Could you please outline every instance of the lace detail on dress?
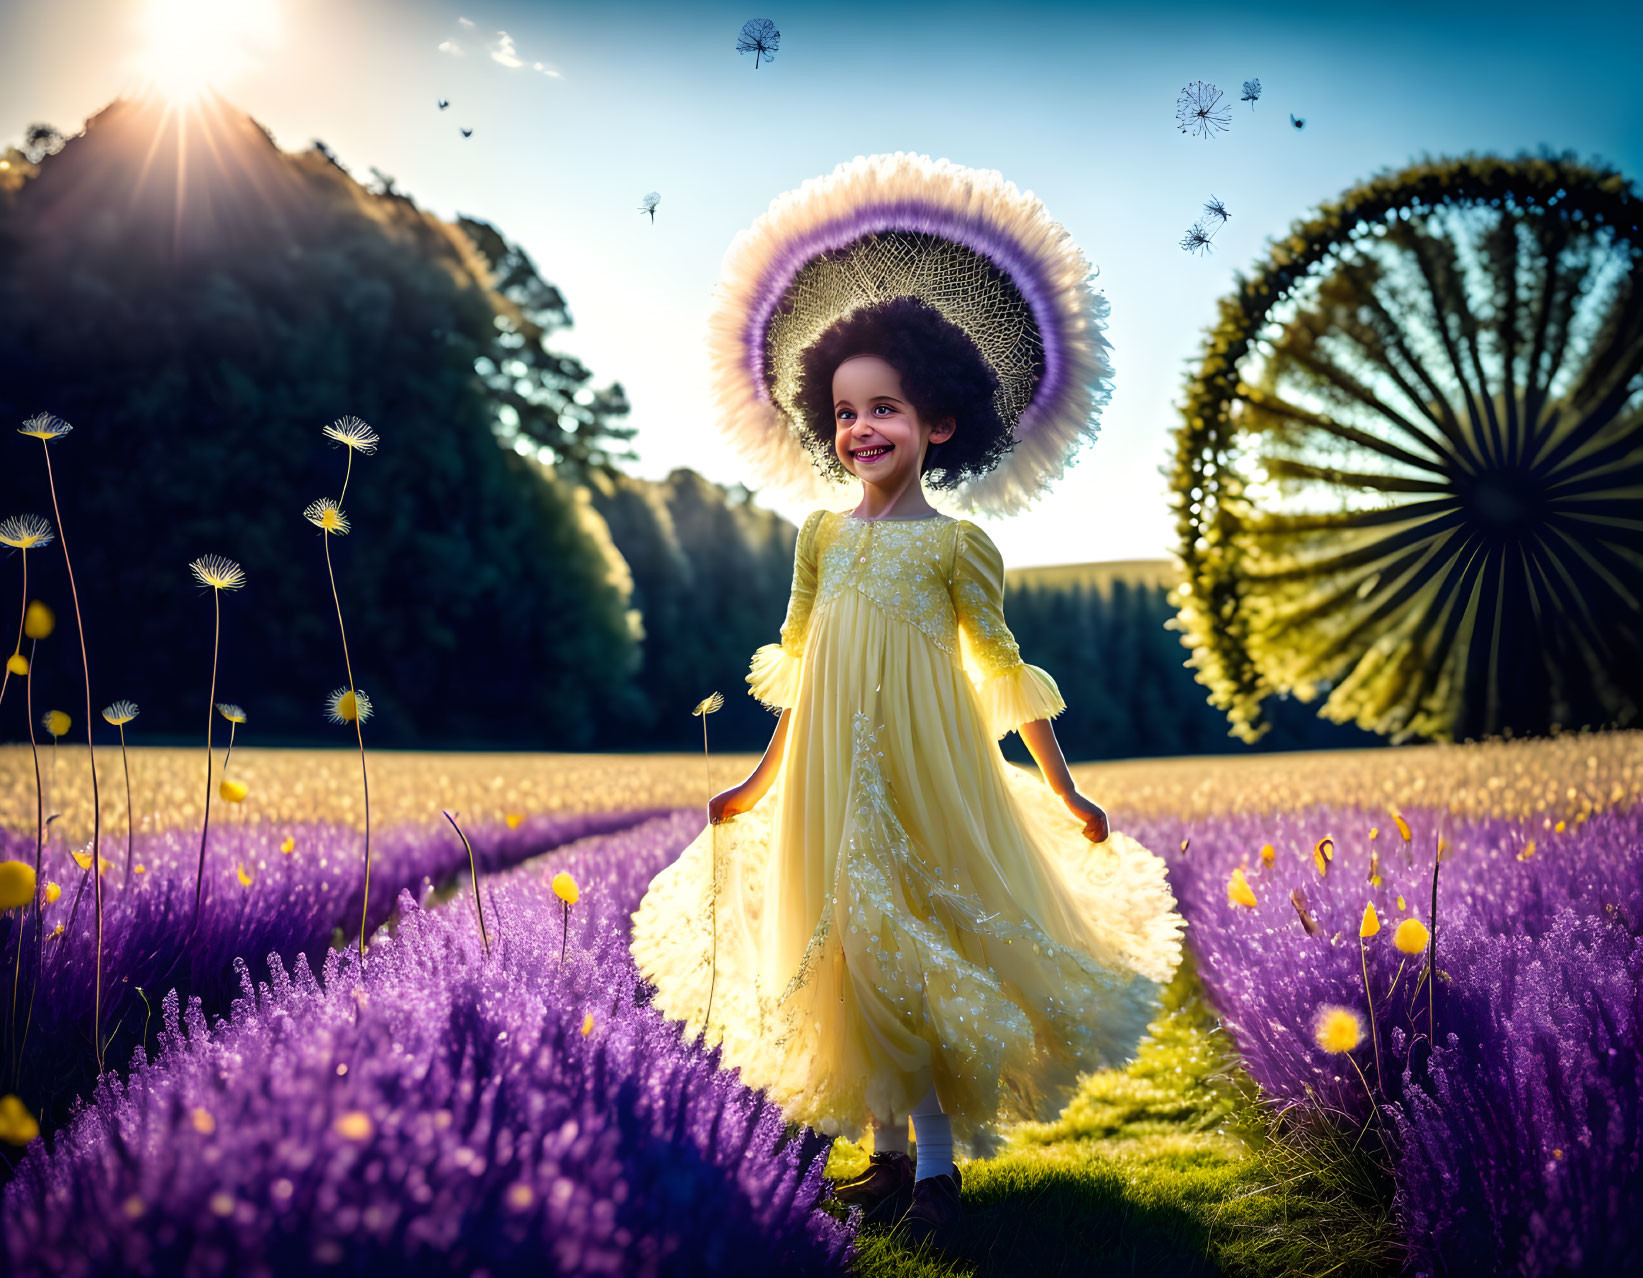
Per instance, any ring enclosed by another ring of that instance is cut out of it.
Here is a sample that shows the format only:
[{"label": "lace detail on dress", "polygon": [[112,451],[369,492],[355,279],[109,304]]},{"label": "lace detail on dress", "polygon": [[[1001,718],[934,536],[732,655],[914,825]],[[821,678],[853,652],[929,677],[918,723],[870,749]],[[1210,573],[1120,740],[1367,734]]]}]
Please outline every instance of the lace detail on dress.
[{"label": "lace detail on dress", "polygon": [[836,517],[817,530],[818,572],[815,607],[822,607],[848,589],[857,589],[887,614],[917,627],[942,651],[955,655],[958,643],[958,627],[946,573],[955,520],[942,516],[919,520],[855,520]]}]

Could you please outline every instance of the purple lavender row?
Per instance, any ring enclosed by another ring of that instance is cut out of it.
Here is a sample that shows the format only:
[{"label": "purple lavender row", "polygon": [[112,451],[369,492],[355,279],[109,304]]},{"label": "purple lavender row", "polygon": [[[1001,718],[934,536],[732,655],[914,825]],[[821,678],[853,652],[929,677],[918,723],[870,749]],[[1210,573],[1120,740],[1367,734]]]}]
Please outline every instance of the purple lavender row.
[{"label": "purple lavender row", "polygon": [[[284,961],[329,942],[338,925],[350,932],[361,916],[364,871],[359,830],[317,823],[301,825],[223,825],[215,831],[207,855],[205,896],[199,928],[185,953],[178,953],[188,933],[198,861],[198,832],[178,829],[136,837],[130,887],[109,887],[124,880],[123,863],[106,870],[103,967],[104,1037],[117,1029],[110,1061],[123,1064],[160,1008],[159,978],[203,999],[207,1009],[221,1010],[234,991],[232,961],[277,952]],[[91,875],[60,844],[45,851],[40,883],[57,882],[62,895],[42,908],[43,954],[36,950],[33,911],[10,913],[0,924],[0,987],[3,992],[0,1073],[48,1129],[65,1115],[68,1102],[88,1089],[96,1070],[91,1043],[94,947]],[[394,827],[377,836],[372,861],[370,926],[374,931],[389,917],[403,889],[424,898],[428,885],[467,871],[467,854],[447,821]],[[578,838],[629,826],[656,815],[651,811],[532,816],[511,829],[502,821],[467,830],[481,875]],[[34,837],[0,830],[0,857],[34,861]],[[23,947],[15,1038],[9,1013],[21,939]]]},{"label": "purple lavender row", "polygon": [[[1318,807],[1270,816],[1231,816],[1205,821],[1135,821],[1131,833],[1165,852],[1202,976],[1256,1080],[1275,1099],[1317,1106],[1353,1132],[1379,1117],[1397,1181],[1395,1212],[1409,1243],[1411,1273],[1601,1273],[1643,1270],[1643,871],[1643,811],[1607,811],[1560,831],[1499,819],[1463,820],[1441,810],[1402,812],[1412,836],[1407,844],[1387,813]],[[1440,834],[1446,846],[1438,877],[1435,999],[1420,982],[1430,933],[1433,854]],[[1320,877],[1316,846],[1327,835],[1333,850]],[[1238,867],[1254,905],[1235,903]],[[1332,1033],[1319,1020],[1331,1008],[1344,1009]],[[1372,851],[1381,882],[1369,883]]]},{"label": "purple lavender row", "polygon": [[[8,1272],[20,1275],[299,1273],[344,1267],[354,1272],[544,1274],[838,1273],[850,1259],[852,1231],[820,1207],[829,1140],[804,1128],[789,1140],[779,1109],[693,1045],[650,1005],[627,948],[630,915],[650,878],[700,831],[701,815],[687,811],[593,840],[481,884],[490,955],[482,947],[471,894],[427,911],[402,892],[397,935],[372,943],[362,970],[356,950],[327,951],[318,980],[301,954],[288,972],[276,953],[269,956],[270,981],[254,984],[244,959],[233,961],[242,992],[227,1019],[210,1026],[197,998],[181,1016],[175,991],[167,995],[155,1060],[138,1052],[128,1084],[110,1073],[49,1149],[35,1141],[2,1201]],[[580,882],[561,966],[562,906],[547,882],[559,870]]]}]

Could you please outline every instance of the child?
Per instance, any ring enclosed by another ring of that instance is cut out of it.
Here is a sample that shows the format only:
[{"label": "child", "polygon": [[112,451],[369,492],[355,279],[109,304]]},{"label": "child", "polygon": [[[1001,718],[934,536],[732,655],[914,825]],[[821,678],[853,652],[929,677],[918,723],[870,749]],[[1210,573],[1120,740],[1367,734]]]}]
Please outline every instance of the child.
[{"label": "child", "polygon": [[[860,482],[853,510],[815,509],[801,527],[782,642],[758,649],[748,678],[753,696],[781,714],[768,750],[752,776],[709,800],[710,827],[655,879],[634,917],[633,952],[660,1009],[721,1043],[724,1062],[776,1099],[790,1118],[851,1139],[874,1134],[869,1171],[837,1187],[838,1197],[939,1247],[950,1240],[962,1182],[952,1152],[990,1152],[999,1117],[1052,1119],[1082,1072],[1129,1059],[1179,958],[1180,921],[1158,857],[1120,833],[1073,783],[1048,721],[1066,707],[1049,672],[1025,663],[1002,615],[1003,562],[980,526],[933,509],[924,489],[965,491],[974,507],[1007,508],[1055,469],[1054,451],[1087,434],[1093,374],[1104,369],[1096,300],[1065,269],[1076,249],[1047,232],[1037,208],[989,176],[900,155],[856,162],[807,195],[811,218],[778,200],[761,240],[742,241],[744,272],[774,294],[751,327],[733,289],[734,341],[756,332],[760,358],[720,361],[767,387],[792,455],[800,452],[823,475]],[[1044,776],[1008,765],[996,741],[1019,729]],[[1014,215],[1018,239],[984,256],[975,222],[993,234]],[[781,295],[746,259],[785,262]],[[876,202],[889,212],[865,230],[848,219]],[[1064,290],[1031,300],[1034,267]],[[744,398],[727,421],[769,420]],[[766,472],[784,456],[767,439],[759,444]],[[916,1132],[917,1165],[908,1157],[907,1120]]]}]

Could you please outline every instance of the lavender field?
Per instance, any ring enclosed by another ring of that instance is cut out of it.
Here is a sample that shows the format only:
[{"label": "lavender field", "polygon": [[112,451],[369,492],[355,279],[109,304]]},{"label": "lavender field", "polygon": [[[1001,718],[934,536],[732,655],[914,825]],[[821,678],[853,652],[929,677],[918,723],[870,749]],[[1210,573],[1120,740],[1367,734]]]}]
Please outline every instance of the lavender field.
[{"label": "lavender field", "polygon": [[[44,951],[32,949],[33,913],[6,911],[0,969],[19,993],[17,1031],[8,1026],[3,1134],[8,1273],[305,1272],[914,1273],[1106,1272],[1085,1239],[1108,1235],[1159,1271],[1217,1273],[1612,1273],[1639,1262],[1643,820],[1633,802],[1643,736],[1616,732],[1543,741],[1237,760],[1079,766],[1078,783],[1127,831],[1168,858],[1193,957],[1135,1066],[1094,1076],[1057,1125],[1022,1125],[999,1157],[965,1165],[969,1220],[957,1260],[916,1258],[830,1201],[829,1180],[859,1167],[863,1151],[795,1126],[652,1009],[626,949],[628,918],[649,880],[701,830],[699,757],[383,756],[365,961],[356,948],[364,878],[346,754],[245,751],[251,796],[211,841],[201,926],[185,948],[198,838],[185,813],[191,755],[136,752],[140,819],[127,880],[121,808],[104,820],[103,1075],[95,1074],[85,752],[63,751],[42,867]],[[34,860],[33,794],[4,772],[0,860]],[[475,862],[444,819],[460,812]]]}]

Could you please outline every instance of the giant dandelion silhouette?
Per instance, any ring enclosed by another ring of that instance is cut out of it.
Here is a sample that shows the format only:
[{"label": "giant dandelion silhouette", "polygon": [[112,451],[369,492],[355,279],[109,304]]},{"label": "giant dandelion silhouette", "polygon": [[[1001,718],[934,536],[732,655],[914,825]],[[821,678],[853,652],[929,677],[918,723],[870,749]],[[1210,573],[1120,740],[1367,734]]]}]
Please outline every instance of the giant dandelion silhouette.
[{"label": "giant dandelion silhouette", "polygon": [[304,511],[304,517],[321,530],[329,582],[337,614],[348,685],[332,693],[328,703],[328,717],[335,723],[354,723],[360,755],[365,823],[364,840],[364,885],[359,943],[361,960],[365,957],[366,944],[365,933],[369,896],[370,850],[370,800],[362,724],[372,711],[369,699],[355,687],[342,612],[330,550],[330,537],[348,534],[350,526],[342,507],[351,473],[353,454],[369,455],[375,452],[380,437],[369,425],[357,417],[346,416],[323,428],[324,436],[345,447],[347,460],[342,488],[337,499],[322,498],[311,503]]},{"label": "giant dandelion silhouette", "polygon": [[1643,532],[1636,496],[1643,470],[1643,319],[1638,196],[1619,173],[1553,157],[1465,156],[1378,175],[1291,228],[1221,309],[1185,398],[1172,477],[1183,581],[1170,596],[1197,677],[1240,738],[1254,742],[1269,728],[1260,705],[1273,692],[1325,697],[1318,714],[1391,737],[1451,740],[1635,721],[1643,698]]}]

